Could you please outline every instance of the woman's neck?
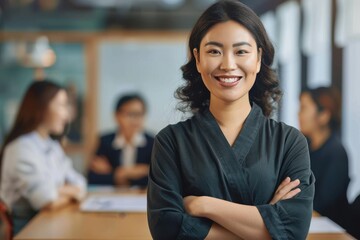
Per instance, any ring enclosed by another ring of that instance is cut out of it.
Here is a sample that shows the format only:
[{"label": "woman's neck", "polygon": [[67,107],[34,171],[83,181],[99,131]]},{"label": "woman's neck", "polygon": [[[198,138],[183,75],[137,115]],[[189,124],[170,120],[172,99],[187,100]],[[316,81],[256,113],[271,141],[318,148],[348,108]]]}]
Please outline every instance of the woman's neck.
[{"label": "woman's neck", "polygon": [[251,106],[249,101],[247,98],[246,101],[240,101],[232,103],[226,103],[222,101],[210,101],[210,105],[209,109],[219,125],[220,128],[231,147],[232,146],[241,130],[245,121],[251,110]]},{"label": "woman's neck", "polygon": [[216,100],[212,101],[210,101],[210,105],[209,109],[212,114],[215,118],[220,126],[223,127],[229,128],[230,127],[242,125],[251,110],[251,106],[250,103],[248,99],[244,101],[240,100],[236,102],[231,103],[227,103],[223,101]]},{"label": "woman's neck", "polygon": [[123,137],[126,143],[128,144],[132,144],[133,139],[136,134],[137,133],[130,133],[125,131],[121,131],[120,133]]},{"label": "woman's neck", "polygon": [[39,135],[44,139],[47,139],[49,137],[49,133],[47,129],[41,126],[39,126],[36,130]]},{"label": "woman's neck", "polygon": [[318,130],[313,132],[313,133],[310,137],[311,143],[310,141],[310,146],[311,150],[316,150],[320,148],[326,141],[330,136],[331,135],[331,131],[329,127],[325,127],[327,128],[318,129]]}]

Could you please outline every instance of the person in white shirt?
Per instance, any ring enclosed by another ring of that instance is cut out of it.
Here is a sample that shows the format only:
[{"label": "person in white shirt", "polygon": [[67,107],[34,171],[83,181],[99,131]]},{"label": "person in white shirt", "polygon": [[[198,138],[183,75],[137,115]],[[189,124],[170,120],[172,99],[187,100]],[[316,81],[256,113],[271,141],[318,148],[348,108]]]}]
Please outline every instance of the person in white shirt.
[{"label": "person in white shirt", "polygon": [[85,178],[73,169],[71,161],[64,152],[58,140],[53,139],[54,136],[61,136],[64,132],[68,119],[67,93],[63,88],[49,81],[33,82],[28,89],[22,101],[13,126],[6,138],[0,153],[1,165],[1,175],[0,196],[10,210],[14,225],[14,234],[18,233],[30,220],[39,210],[48,209],[57,209],[75,200],[79,200],[84,197],[86,190],[86,183]]}]

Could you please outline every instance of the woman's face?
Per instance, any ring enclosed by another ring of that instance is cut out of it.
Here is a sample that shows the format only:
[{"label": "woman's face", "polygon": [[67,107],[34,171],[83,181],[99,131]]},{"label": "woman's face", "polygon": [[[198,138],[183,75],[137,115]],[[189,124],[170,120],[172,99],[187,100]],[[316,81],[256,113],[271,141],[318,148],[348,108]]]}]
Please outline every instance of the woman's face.
[{"label": "woman's face", "polygon": [[64,129],[67,122],[68,124],[69,118],[68,99],[67,94],[65,90],[60,90],[50,102],[48,106],[48,108],[43,124],[46,128],[50,134],[62,134],[64,131]]},{"label": "woman's face", "polygon": [[118,111],[116,114],[116,120],[122,132],[125,134],[132,136],[136,133],[142,130],[144,123],[145,115],[145,111],[143,103],[139,100],[135,99],[125,103]]},{"label": "woman's face", "polygon": [[310,94],[306,92],[305,92],[301,94],[300,99],[300,109],[298,114],[300,129],[303,134],[308,137],[318,129],[322,126],[319,120],[319,113],[316,104],[313,100]]},{"label": "woman's face", "polygon": [[261,49],[258,49],[256,42],[251,33],[245,27],[238,23],[230,20],[226,22],[217,24],[208,31],[200,43],[200,49],[194,49],[194,54],[196,58],[197,68],[205,85],[210,92],[211,97],[211,101],[222,101],[228,103],[243,100],[249,101],[248,94],[254,83],[261,66]]}]

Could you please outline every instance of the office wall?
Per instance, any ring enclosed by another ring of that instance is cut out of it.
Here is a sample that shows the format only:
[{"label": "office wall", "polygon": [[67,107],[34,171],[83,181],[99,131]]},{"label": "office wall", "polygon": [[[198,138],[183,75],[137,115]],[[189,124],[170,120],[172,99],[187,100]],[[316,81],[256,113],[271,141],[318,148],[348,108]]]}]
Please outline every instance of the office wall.
[{"label": "office wall", "polygon": [[360,70],[358,61],[360,54],[360,39],[353,40],[348,43],[344,50],[344,64],[343,87],[343,138],[349,157],[349,171],[351,178],[351,183],[348,190],[348,195],[349,201],[353,201],[355,197],[360,194],[360,150],[359,146],[360,130],[359,124],[360,120],[360,80],[359,82]]},{"label": "office wall", "polygon": [[[21,65],[15,56],[16,52],[16,45],[19,41],[0,42],[0,128],[0,145],[5,135],[9,130],[12,124],[19,105],[24,93],[33,80],[34,78],[34,68],[27,68]],[[52,43],[51,46],[54,51],[57,55],[57,59],[54,65],[49,68],[45,69],[45,76],[64,86],[67,86],[71,84],[75,87],[79,98],[82,99],[85,93],[86,84],[85,75],[85,63],[84,48],[82,44],[78,43]],[[81,131],[81,129],[76,129],[77,133]]]},{"label": "office wall", "polygon": [[147,117],[146,128],[151,132],[156,133],[161,129],[170,123],[174,123],[180,120],[182,116],[181,112],[175,110],[177,102],[174,97],[174,92],[179,85],[183,84],[182,75],[180,68],[186,61],[186,44],[185,40],[174,41],[158,40],[142,40],[139,38],[126,41],[103,41],[99,46],[99,69],[98,92],[98,130],[102,133],[115,130],[115,125],[113,115],[114,106],[118,97],[127,92],[138,92],[143,95],[147,102],[149,110]]}]

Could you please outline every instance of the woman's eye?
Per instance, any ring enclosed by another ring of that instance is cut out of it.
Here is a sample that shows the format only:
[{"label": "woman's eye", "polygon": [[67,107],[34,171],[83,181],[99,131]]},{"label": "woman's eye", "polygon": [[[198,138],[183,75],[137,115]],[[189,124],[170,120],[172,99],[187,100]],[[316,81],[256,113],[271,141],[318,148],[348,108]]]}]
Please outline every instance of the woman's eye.
[{"label": "woman's eye", "polygon": [[217,55],[221,54],[220,51],[213,49],[210,50],[206,52],[212,55]]},{"label": "woman's eye", "polygon": [[242,55],[247,53],[247,51],[243,50],[239,50],[238,52],[237,50],[237,55]]}]

